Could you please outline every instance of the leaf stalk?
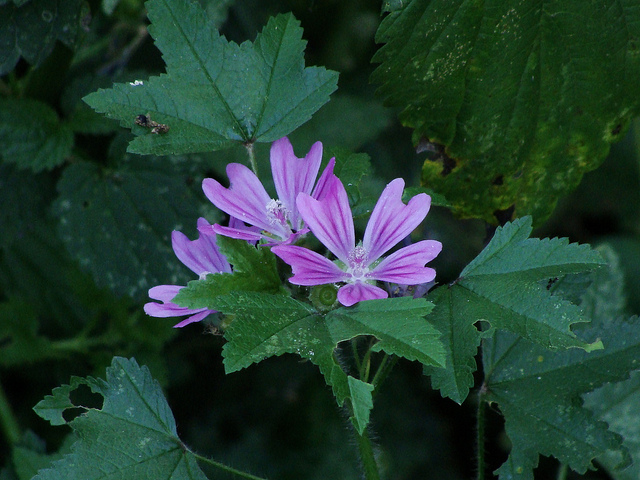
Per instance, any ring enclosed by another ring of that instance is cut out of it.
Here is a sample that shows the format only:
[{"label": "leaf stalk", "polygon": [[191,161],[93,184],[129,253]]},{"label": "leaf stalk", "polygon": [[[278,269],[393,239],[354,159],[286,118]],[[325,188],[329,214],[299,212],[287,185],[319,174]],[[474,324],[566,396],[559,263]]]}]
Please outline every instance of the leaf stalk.
[{"label": "leaf stalk", "polygon": [[210,465],[214,467],[222,470],[226,472],[240,477],[245,479],[252,480],[267,480],[267,479],[260,477],[255,476],[246,472],[241,471],[223,464],[221,463],[195,453],[191,452],[195,457],[199,461]]}]

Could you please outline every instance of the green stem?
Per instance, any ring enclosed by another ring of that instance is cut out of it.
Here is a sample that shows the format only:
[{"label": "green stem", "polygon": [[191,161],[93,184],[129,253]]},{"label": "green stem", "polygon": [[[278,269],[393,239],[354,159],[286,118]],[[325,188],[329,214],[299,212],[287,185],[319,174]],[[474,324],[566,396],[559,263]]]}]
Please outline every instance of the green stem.
[{"label": "green stem", "polygon": [[478,396],[477,419],[477,480],[484,480],[486,467],[485,462],[485,422],[486,418],[485,413],[485,390],[484,385],[480,389]]},{"label": "green stem", "polygon": [[394,355],[389,355],[385,354],[385,355],[381,362],[371,383],[374,387],[374,393],[378,391],[380,386],[386,379],[398,360],[398,357]]},{"label": "green stem", "polygon": [[366,428],[361,436],[355,429],[354,431],[364,472],[364,478],[367,480],[380,480],[380,476],[372,445],[367,433]]},{"label": "green stem", "polygon": [[87,338],[82,336],[72,338],[63,340],[55,341],[51,343],[51,349],[63,352],[75,352],[84,353],[98,346],[109,344],[106,338],[100,337]]},{"label": "green stem", "polygon": [[257,163],[255,158],[254,147],[254,143],[252,142],[247,142],[249,143],[245,143],[245,147],[247,150],[251,167],[254,173],[258,176],[258,168]]},{"label": "green stem", "polygon": [[561,464],[558,471],[557,480],[565,480],[567,479],[568,471],[569,469],[567,464]]},{"label": "green stem", "polygon": [[17,420],[9,402],[1,385],[0,386],[0,425],[9,444],[14,445],[21,439],[21,430]]},{"label": "green stem", "polygon": [[359,337],[354,337],[351,341],[352,351],[356,367],[359,373],[362,372],[362,363],[360,357],[358,353],[357,338]]},{"label": "green stem", "polygon": [[210,465],[231,474],[250,480],[267,480],[264,478],[255,476],[246,472],[241,471],[228,466],[205,457],[192,452],[191,452],[197,460]]}]

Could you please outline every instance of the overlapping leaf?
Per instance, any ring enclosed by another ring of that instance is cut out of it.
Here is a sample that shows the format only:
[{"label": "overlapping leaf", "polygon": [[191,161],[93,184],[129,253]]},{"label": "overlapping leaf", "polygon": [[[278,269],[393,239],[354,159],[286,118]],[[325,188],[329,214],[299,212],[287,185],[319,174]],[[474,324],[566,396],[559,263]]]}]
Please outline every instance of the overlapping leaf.
[{"label": "overlapping leaf", "polygon": [[194,280],[189,282],[186,288],[183,288],[173,300],[176,304],[193,309],[202,308],[208,308],[218,310],[216,307],[219,296],[238,291],[277,293],[285,293],[277,270],[275,257],[268,248],[257,248],[245,241],[232,239],[222,236],[217,236],[216,241],[222,253],[233,267],[233,273],[212,274],[201,280]]},{"label": "overlapping leaf", "polygon": [[[236,143],[273,141],[289,133],[306,121],[325,103],[336,87],[337,74],[318,67],[304,67],[302,29],[292,15],[280,15],[271,19],[253,43],[247,42],[238,45],[220,36],[213,23],[197,3],[186,0],[149,0],[147,8],[152,25],[148,28],[166,63],[167,74],[145,80],[116,85],[110,90],[101,90],[84,98],[97,111],[120,120],[122,125],[133,129],[139,136],[131,142],[129,150],[138,153],[182,153],[208,151],[226,148]],[[139,114],[150,114],[153,120],[169,126],[169,133],[154,135],[149,129],[135,128],[134,121]]]},{"label": "overlapping leaf", "polygon": [[558,197],[574,189],[584,173],[597,167],[604,159],[612,142],[620,139],[640,105],[640,97],[636,85],[640,70],[639,44],[640,30],[640,12],[634,2],[569,0],[561,2],[502,0],[475,2],[461,0],[414,0],[393,3],[377,34],[377,40],[385,44],[373,59],[381,63],[372,78],[381,85],[379,91],[388,104],[401,108],[400,118],[404,125],[414,128],[414,142],[427,141],[435,143],[442,154],[423,166],[423,184],[445,195],[460,215],[496,222],[495,213],[515,207],[515,216],[532,215],[540,223],[552,212]]},{"label": "overlapping leaf", "polygon": [[[77,163],[65,169],[58,186],[60,195],[53,207],[59,219],[59,234],[71,254],[92,273],[98,285],[108,287],[119,294],[129,295],[135,298],[144,298],[148,289],[157,284],[185,284],[189,277],[171,249],[169,236],[172,229],[193,231],[198,213],[198,201],[185,184],[185,174],[179,174],[168,162],[165,166],[157,160],[142,162],[137,159],[131,159],[116,170],[104,171],[92,164]],[[192,226],[184,223],[194,218]]]},{"label": "overlapping leaf", "polygon": [[319,314],[313,307],[288,297],[244,292],[218,297],[212,307],[234,317],[225,335],[228,341],[223,350],[226,372],[233,372],[269,357],[286,353],[295,353],[317,365],[333,391],[338,402],[341,406],[347,398],[351,399],[356,427],[361,433],[368,422],[368,412],[372,407],[371,394],[372,388],[359,380],[347,376],[335,359],[334,352],[338,343],[362,335],[373,335],[380,340],[376,348],[391,354],[395,354],[430,365],[441,365],[444,360],[438,332],[423,318],[432,309],[430,304],[422,299],[400,298],[362,302],[352,308],[340,308],[325,315]]},{"label": "overlapping leaf", "polygon": [[87,20],[89,12],[84,0],[32,0],[24,6],[25,0],[11,3],[5,2],[0,7],[0,66],[0,76],[10,72],[21,57],[33,65],[38,65],[51,53],[57,40],[61,41],[68,46],[72,46],[75,42],[79,31]]},{"label": "overlapping leaf", "polygon": [[[580,334],[588,338],[601,337],[605,345],[605,350],[589,353],[578,350],[551,352],[515,336],[501,332],[484,343],[483,354],[485,376],[484,389],[487,393],[487,400],[498,404],[505,417],[505,427],[513,446],[508,460],[498,471],[501,479],[533,479],[533,470],[537,464],[539,455],[554,456],[581,474],[588,468],[595,457],[606,457],[610,468],[627,465],[629,461],[628,452],[621,436],[612,432],[602,420],[620,421],[608,414],[607,410],[612,407],[612,398],[617,398],[622,404],[613,406],[613,411],[626,404],[627,420],[633,420],[633,403],[619,394],[633,392],[635,379],[618,385],[614,383],[627,379],[631,371],[639,367],[637,358],[640,353],[640,338],[636,333],[640,325],[638,317],[626,320],[621,317],[622,307],[619,300],[622,290],[621,276],[614,254],[606,248],[599,251],[613,264],[610,268],[604,268],[590,274],[592,282],[586,291],[582,288],[581,306],[593,321],[580,327]],[[552,287],[557,294],[572,296],[588,275],[582,274],[560,280]],[[589,396],[591,400],[583,406],[581,395],[603,385],[603,388]],[[607,398],[600,407],[596,403],[598,398],[615,392],[616,396]]]},{"label": "overlapping leaf", "polygon": [[454,284],[438,288],[431,297],[438,306],[429,319],[442,331],[448,359],[446,369],[426,370],[432,377],[434,387],[457,402],[462,402],[473,384],[472,372],[476,369],[474,356],[482,335],[474,325],[478,322],[488,322],[492,328],[509,331],[549,349],[577,347],[589,351],[603,347],[596,339],[590,344],[578,338],[570,329],[571,325],[588,321],[577,306],[553,294],[540,282],[568,274],[593,270],[604,263],[599,254],[586,245],[571,244],[565,239],[528,239],[531,232],[531,218],[527,217],[498,228],[491,242],[463,271]]},{"label": "overlapping leaf", "polygon": [[[205,480],[205,476],[199,468],[194,457],[177,436],[175,421],[159,385],[151,376],[146,367],[139,367],[135,361],[116,357],[107,371],[107,381],[90,377],[85,379],[74,377],[71,384],[54,389],[52,396],[48,396],[35,407],[36,413],[56,426],[67,423],[63,416],[64,411],[70,408],[81,408],[86,412],[69,422],[78,438],[71,453],[48,469],[40,471],[34,480],[87,480],[105,478],[128,480],[138,479]],[[89,408],[73,404],[69,395],[81,385],[85,385],[105,398],[101,409]]]},{"label": "overlapping leaf", "polygon": [[74,139],[72,130],[69,126],[61,122],[56,113],[51,107],[39,101],[27,99],[1,99],[0,104],[0,152],[0,157],[4,162],[16,164],[21,169],[30,169],[36,173],[45,170],[49,170],[63,163],[70,154]]}]

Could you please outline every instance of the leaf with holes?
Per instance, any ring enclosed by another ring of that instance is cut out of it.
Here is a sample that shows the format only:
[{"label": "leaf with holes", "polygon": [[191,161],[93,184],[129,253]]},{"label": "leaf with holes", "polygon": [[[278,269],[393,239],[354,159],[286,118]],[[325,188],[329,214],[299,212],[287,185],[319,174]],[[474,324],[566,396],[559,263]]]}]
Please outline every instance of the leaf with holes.
[{"label": "leaf with holes", "polygon": [[544,239],[528,238],[532,230],[532,221],[529,216],[499,228],[489,244],[461,273],[459,278],[452,284],[438,288],[427,297],[437,304],[430,319],[442,333],[447,359],[446,369],[424,368],[431,375],[434,387],[440,389],[442,394],[460,403],[465,399],[473,382],[472,374],[476,368],[474,357],[481,338],[493,331],[480,332],[474,324],[487,321],[493,329],[506,330],[548,349],[554,350],[576,348],[592,351],[604,348],[602,342],[596,339],[589,343],[578,337],[570,327],[590,321],[578,306],[551,292],[544,284],[550,279],[569,274],[592,271],[605,264],[602,257],[587,245],[569,244],[567,239]]},{"label": "leaf with holes", "polygon": [[[34,409],[40,416],[55,425],[69,424],[78,438],[70,453],[47,469],[41,470],[34,480],[88,480],[106,478],[125,480],[153,478],[171,480],[207,480],[197,464],[195,457],[178,438],[175,421],[159,385],[152,377],[146,367],[139,367],[135,360],[115,357],[107,371],[107,380],[73,377],[70,384],[54,389],[53,394],[38,403]],[[99,409],[74,404],[69,395],[81,386],[86,386],[104,398],[103,406]],[[67,409],[79,409],[85,412],[67,423],[62,415]]]},{"label": "leaf with holes", "polygon": [[[288,134],[306,121],[325,103],[336,88],[337,74],[319,67],[305,67],[303,53],[305,45],[299,23],[291,14],[281,15],[271,19],[253,43],[236,44],[219,35],[213,23],[198,3],[185,0],[152,0],[146,3],[151,24],[149,30],[164,57],[167,74],[124,84],[115,84],[112,89],[100,90],[85,97],[85,101],[96,110],[118,120],[138,135],[129,146],[130,152],[160,154],[198,152],[224,149],[238,143],[271,142]],[[142,121],[143,126],[134,124],[139,115],[144,115],[152,122],[169,127],[154,134],[153,123]]]}]

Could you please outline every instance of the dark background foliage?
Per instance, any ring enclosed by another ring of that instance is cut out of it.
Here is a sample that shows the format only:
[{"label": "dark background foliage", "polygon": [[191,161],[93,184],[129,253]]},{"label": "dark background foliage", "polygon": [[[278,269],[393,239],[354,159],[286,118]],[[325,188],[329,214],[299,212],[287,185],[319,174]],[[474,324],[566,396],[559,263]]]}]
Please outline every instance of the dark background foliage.
[{"label": "dark background foliage", "polygon": [[[130,81],[163,72],[165,64],[145,29],[147,23],[143,3],[137,0],[75,2],[36,0],[22,2],[0,1],[0,270],[0,401],[5,435],[0,438],[0,479],[26,478],[39,460],[24,461],[12,446],[24,445],[42,461],[63,444],[67,428],[52,429],[30,410],[42,397],[74,375],[101,375],[113,356],[137,357],[165,387],[182,439],[195,450],[236,467],[277,479],[358,478],[357,452],[350,438],[347,416],[336,404],[315,367],[292,356],[273,358],[232,375],[224,375],[221,358],[222,336],[200,323],[174,332],[172,320],[149,318],[141,311],[149,287],[162,283],[183,283],[190,277],[171,253],[169,235],[177,227],[193,238],[197,216],[204,215],[215,221],[217,214],[199,190],[202,177],[222,178],[225,164],[242,156],[242,149],[171,157],[140,156],[124,153],[130,134],[91,110],[80,100],[84,95],[118,81]],[[366,179],[365,191],[376,192],[390,179],[403,176],[409,185],[418,185],[425,154],[414,151],[410,130],[401,126],[393,109],[384,107],[369,79],[375,67],[370,60],[379,47],[373,39],[381,19],[379,2],[364,1],[200,1],[219,18],[222,33],[235,42],[253,39],[273,14],[292,11],[304,29],[307,65],[321,65],[340,72],[339,90],[313,120],[290,136],[299,156],[315,141],[370,154],[374,173]],[[372,426],[385,468],[393,480],[433,478],[462,479],[474,476],[474,394],[461,406],[440,397],[418,365],[401,360],[377,397]],[[640,175],[637,124],[632,124],[622,142],[614,145],[603,166],[587,174],[578,188],[560,201],[551,218],[535,232],[540,236],[567,236],[573,241],[611,245],[622,261],[629,313],[640,314]],[[456,220],[446,208],[434,207],[424,228],[444,244],[444,251],[434,263],[440,283],[450,282],[482,248],[491,229],[479,220]],[[74,28],[34,34],[24,44],[7,41],[11,29],[38,14],[48,26],[46,11]],[[509,452],[499,413],[491,410],[489,438],[490,468],[498,468]],[[543,458],[537,473],[541,479],[555,475],[556,461]],[[257,148],[259,160],[266,163],[268,149]],[[608,478],[604,472],[593,472],[582,478]]]}]

